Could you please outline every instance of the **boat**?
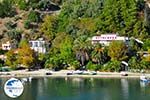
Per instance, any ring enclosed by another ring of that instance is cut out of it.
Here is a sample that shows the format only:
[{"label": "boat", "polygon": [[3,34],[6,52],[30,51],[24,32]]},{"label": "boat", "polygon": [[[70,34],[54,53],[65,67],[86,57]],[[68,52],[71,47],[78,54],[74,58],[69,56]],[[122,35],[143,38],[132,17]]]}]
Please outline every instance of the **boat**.
[{"label": "boat", "polygon": [[120,72],[121,76],[128,76],[128,73],[124,71],[122,71]]},{"label": "boat", "polygon": [[83,74],[83,71],[79,70],[75,70],[77,71],[73,71],[73,74],[79,74],[79,75]]},{"label": "boat", "polygon": [[145,75],[141,75],[143,76],[140,76],[140,81],[148,83],[147,82],[149,83],[150,81],[150,79],[148,79]]},{"label": "boat", "polygon": [[69,75],[77,75],[75,74],[80,75],[96,75],[98,73],[95,71],[91,71],[81,70],[78,70],[74,71],[70,71],[66,74]]},{"label": "boat", "polygon": [[97,74],[96,71],[91,71],[87,70],[89,71],[83,71],[83,75],[96,75]]}]

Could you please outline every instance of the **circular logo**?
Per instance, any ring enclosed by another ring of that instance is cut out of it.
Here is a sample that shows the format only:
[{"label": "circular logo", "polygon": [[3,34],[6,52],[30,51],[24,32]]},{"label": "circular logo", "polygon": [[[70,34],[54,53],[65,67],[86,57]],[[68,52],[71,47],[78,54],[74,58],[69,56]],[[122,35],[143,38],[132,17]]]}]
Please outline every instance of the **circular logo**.
[{"label": "circular logo", "polygon": [[15,78],[10,78],[12,79],[7,80],[4,86],[4,90],[7,96],[11,97],[12,98],[16,98],[22,94],[24,89],[23,85],[21,81]]}]

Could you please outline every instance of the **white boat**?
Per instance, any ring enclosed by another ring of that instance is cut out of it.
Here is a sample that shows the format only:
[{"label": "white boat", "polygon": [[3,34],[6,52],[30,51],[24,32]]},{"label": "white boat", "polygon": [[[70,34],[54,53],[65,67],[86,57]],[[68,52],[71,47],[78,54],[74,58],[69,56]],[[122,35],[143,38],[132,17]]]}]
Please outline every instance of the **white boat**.
[{"label": "white boat", "polygon": [[145,75],[141,75],[143,76],[140,76],[140,81],[145,82],[150,82],[150,78],[149,80]]},{"label": "white boat", "polygon": [[83,72],[84,71],[77,70],[72,72],[74,73],[72,74],[82,74]]},{"label": "white boat", "polygon": [[120,72],[121,76],[128,76],[128,73],[124,71],[122,71]]}]

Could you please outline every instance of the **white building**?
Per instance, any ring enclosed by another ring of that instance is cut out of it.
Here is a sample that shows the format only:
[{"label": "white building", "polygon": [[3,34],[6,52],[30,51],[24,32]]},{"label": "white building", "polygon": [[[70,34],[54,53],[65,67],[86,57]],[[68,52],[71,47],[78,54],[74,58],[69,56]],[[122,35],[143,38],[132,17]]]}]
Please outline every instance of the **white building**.
[{"label": "white building", "polygon": [[2,50],[10,50],[12,47],[10,42],[8,40],[6,43],[2,43]]},{"label": "white building", "polygon": [[0,55],[0,59],[4,61],[7,57],[4,55]]},{"label": "white building", "polygon": [[109,44],[113,41],[121,41],[126,42],[130,39],[127,37],[121,37],[115,34],[103,34],[100,36],[93,36],[92,39],[92,44],[99,43],[105,46],[109,46]]},{"label": "white building", "polygon": [[41,40],[32,40],[34,41],[29,41],[30,47],[30,48],[39,53],[46,53],[45,41]]}]

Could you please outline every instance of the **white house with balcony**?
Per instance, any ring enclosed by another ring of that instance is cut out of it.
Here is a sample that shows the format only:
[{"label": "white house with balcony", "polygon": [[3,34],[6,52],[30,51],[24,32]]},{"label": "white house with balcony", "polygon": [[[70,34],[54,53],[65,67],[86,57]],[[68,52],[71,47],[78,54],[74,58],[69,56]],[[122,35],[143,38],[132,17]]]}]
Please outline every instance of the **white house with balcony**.
[{"label": "white house with balcony", "polygon": [[12,47],[10,42],[8,40],[6,43],[2,43],[2,50],[11,50]]},{"label": "white house with balcony", "polygon": [[92,44],[99,43],[105,46],[109,46],[109,44],[113,41],[122,41],[126,43],[128,43],[126,42],[130,39],[127,37],[119,36],[116,34],[103,34],[99,36],[93,36],[92,39]]},{"label": "white house with balcony", "polygon": [[41,40],[31,40],[33,41],[29,41],[30,47],[31,49],[39,53],[46,53],[45,41]]}]

